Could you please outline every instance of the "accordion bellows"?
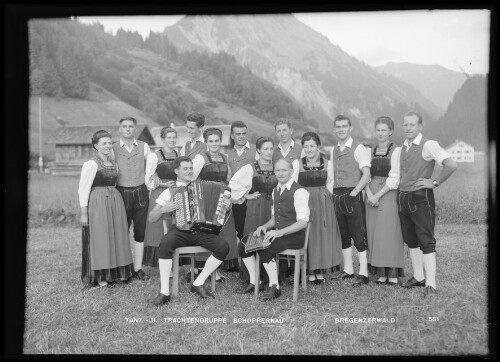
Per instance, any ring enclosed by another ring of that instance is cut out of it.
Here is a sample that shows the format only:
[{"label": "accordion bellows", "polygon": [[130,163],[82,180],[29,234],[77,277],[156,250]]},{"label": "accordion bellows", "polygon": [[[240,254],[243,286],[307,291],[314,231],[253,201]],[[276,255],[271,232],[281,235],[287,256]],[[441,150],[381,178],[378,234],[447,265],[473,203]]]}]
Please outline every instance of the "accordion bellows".
[{"label": "accordion bellows", "polygon": [[219,182],[200,180],[196,180],[185,186],[180,187],[172,194],[172,200],[178,202],[180,206],[175,213],[175,219],[176,227],[181,230],[189,230],[193,233],[204,232],[218,235],[220,232],[229,214],[226,215],[226,211],[222,204],[225,197],[230,198],[230,189],[224,184]]},{"label": "accordion bellows", "polygon": [[268,248],[271,244],[271,242],[269,241],[264,241],[265,234],[261,234],[258,236],[254,236],[254,232],[252,232],[242,238],[242,242],[245,246],[245,253],[248,253]]}]

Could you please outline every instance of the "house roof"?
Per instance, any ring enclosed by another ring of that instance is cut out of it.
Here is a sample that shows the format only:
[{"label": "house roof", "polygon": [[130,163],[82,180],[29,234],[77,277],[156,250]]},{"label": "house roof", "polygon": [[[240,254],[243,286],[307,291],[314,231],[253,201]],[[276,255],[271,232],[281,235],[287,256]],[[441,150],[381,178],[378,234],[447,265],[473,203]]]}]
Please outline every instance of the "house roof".
[{"label": "house roof", "polygon": [[[222,139],[221,146],[226,146],[230,145],[230,139],[231,125],[205,125],[204,130],[208,128],[214,127],[220,129],[223,135]],[[176,126],[172,127],[177,131],[177,140],[176,147],[182,147],[189,139],[186,126]],[[157,147],[162,147],[162,141],[160,135],[161,129],[165,127],[151,127],[150,131]]]},{"label": "house roof", "polygon": [[452,148],[460,143],[463,143],[468,146],[473,147],[473,146],[463,141],[459,140],[455,140],[454,142],[445,148],[447,150],[451,148]]},{"label": "house roof", "polygon": [[[112,137],[112,141],[114,142],[118,141],[120,137],[119,131],[119,125],[108,125],[90,126],[86,125],[74,126],[66,126],[58,127],[56,131],[49,141],[45,142],[49,144],[90,144],[94,133],[100,130],[104,130],[110,133]],[[138,139],[147,143],[150,145],[154,145],[154,139],[147,125],[143,124],[137,124],[137,130],[136,134]]]}]

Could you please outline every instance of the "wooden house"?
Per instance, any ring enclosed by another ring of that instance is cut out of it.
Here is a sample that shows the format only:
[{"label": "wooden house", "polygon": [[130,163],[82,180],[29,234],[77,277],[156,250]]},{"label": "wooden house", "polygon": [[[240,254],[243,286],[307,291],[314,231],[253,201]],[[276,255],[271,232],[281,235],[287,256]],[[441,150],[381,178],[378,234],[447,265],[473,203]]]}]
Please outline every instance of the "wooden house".
[{"label": "wooden house", "polygon": [[[58,128],[48,144],[54,144],[56,150],[55,161],[49,163],[49,167],[51,175],[59,175],[72,176],[80,174],[83,163],[93,157],[94,151],[91,142],[92,137],[94,133],[100,130],[106,130],[111,134],[113,143],[118,141],[120,137],[118,124],[114,125],[90,126],[63,126]],[[136,133],[136,138],[148,144],[152,147],[155,145],[155,141],[147,125],[138,123]]]}]

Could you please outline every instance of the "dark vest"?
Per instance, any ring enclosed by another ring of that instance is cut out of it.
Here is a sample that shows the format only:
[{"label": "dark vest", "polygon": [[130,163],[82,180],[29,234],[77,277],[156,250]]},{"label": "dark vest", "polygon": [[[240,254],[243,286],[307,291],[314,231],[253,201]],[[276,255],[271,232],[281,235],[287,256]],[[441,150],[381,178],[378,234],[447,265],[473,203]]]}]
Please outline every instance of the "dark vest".
[{"label": "dark vest", "polygon": [[341,152],[338,146],[334,147],[332,160],[334,168],[334,188],[347,187],[355,187],[361,178],[362,174],[359,168],[359,166],[354,157],[354,152],[360,143],[353,141],[351,147],[345,147]]},{"label": "dark vest", "polygon": [[228,160],[229,166],[231,170],[231,174],[233,175],[242,167],[255,161],[255,157],[256,149],[254,145],[250,145],[249,149],[245,147],[240,157],[237,152],[233,147],[228,153]]},{"label": "dark vest", "polygon": [[299,165],[298,184],[304,187],[316,187],[325,186],[327,180],[328,174],[326,166],[327,164],[324,159],[320,156],[320,163],[319,167],[308,167],[306,157],[299,160]]},{"label": "dark vest", "polygon": [[157,174],[160,179],[165,182],[166,181],[176,180],[177,176],[174,171],[174,167],[173,166],[175,158],[178,158],[178,153],[175,151],[169,154],[166,154],[163,149],[159,149],[156,153],[158,160],[156,171]]},{"label": "dark vest", "polygon": [[207,147],[205,143],[201,142],[196,142],[193,146],[191,140],[186,141],[185,150],[185,155],[193,160],[196,155],[201,154],[207,151]]},{"label": "dark vest", "polygon": [[115,161],[118,165],[118,178],[117,182],[118,186],[131,187],[139,186],[145,183],[145,163],[146,163],[144,155],[144,142],[137,140],[138,146],[133,146],[132,152],[129,153],[124,147],[120,147],[120,141],[113,143],[113,149],[115,157]]},{"label": "dark vest", "polygon": [[258,192],[262,194],[266,199],[271,199],[273,190],[278,185],[278,181],[274,173],[274,168],[271,163],[272,170],[262,170],[260,165],[258,161],[255,161],[252,165],[251,163],[254,173],[252,179],[252,184],[251,193]]},{"label": "dark vest", "polygon": [[293,224],[297,221],[295,208],[294,205],[294,192],[302,187],[295,182],[293,182],[291,186],[290,190],[286,189],[280,194],[277,187],[275,187],[274,192],[274,208],[275,228],[279,230],[289,226]]},{"label": "dark vest", "polygon": [[215,181],[227,183],[228,171],[228,166],[226,156],[221,153],[222,161],[215,161],[210,157],[209,151],[201,154],[205,161],[205,163],[197,179],[209,181]]},{"label": "dark vest", "polygon": [[414,191],[418,188],[413,185],[420,178],[431,178],[435,164],[434,160],[428,162],[423,159],[422,154],[424,145],[428,140],[422,137],[421,141],[419,145],[411,144],[410,148],[406,152],[406,146],[402,146],[400,157],[400,171],[401,177],[399,185],[399,189],[402,191]]},{"label": "dark vest", "polygon": [[112,166],[105,166],[100,158],[97,156],[91,159],[97,162],[98,168],[95,177],[92,184],[92,187],[111,186],[115,186],[117,179],[118,175],[116,163],[112,161]]},{"label": "dark vest", "polygon": [[388,147],[387,151],[385,155],[376,155],[377,147],[374,147],[372,153],[371,167],[370,170],[371,176],[388,177],[389,173],[391,169],[391,158],[393,151],[396,147],[392,142]]},{"label": "dark vest", "polygon": [[302,150],[302,146],[299,143],[295,142],[293,147],[285,157],[282,154],[280,149],[276,146],[275,150],[274,151],[272,161],[273,159],[273,164],[278,160],[284,158],[290,162],[290,163],[297,159],[299,159],[301,155]]}]

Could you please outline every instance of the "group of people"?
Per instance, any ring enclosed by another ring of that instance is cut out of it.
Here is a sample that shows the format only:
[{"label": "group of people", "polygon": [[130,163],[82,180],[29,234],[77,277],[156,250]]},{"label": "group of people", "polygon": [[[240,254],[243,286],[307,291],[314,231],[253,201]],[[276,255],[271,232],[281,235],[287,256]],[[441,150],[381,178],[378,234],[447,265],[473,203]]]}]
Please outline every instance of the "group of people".
[{"label": "group of people", "polygon": [[[377,276],[376,284],[400,285],[405,288],[425,287],[424,298],[436,294],[435,207],[433,191],[455,171],[456,165],[447,152],[435,141],[428,140],[422,136],[423,120],[418,113],[411,111],[403,117],[403,127],[406,137],[402,146],[397,146],[390,141],[394,128],[394,121],[385,115],[375,120],[375,132],[378,144],[370,148],[352,139],[351,119],[340,114],[332,122],[338,142],[327,155],[320,151],[321,141],[317,133],[305,132],[299,144],[292,139],[293,129],[290,120],[280,118],[274,123],[278,142],[267,136],[258,138],[254,147],[248,142],[246,124],[238,120],[231,125],[231,147],[226,154],[221,152],[222,132],[217,128],[205,128],[205,117],[199,113],[189,114],[186,124],[189,139],[177,154],[176,149],[177,131],[168,126],[161,130],[162,148],[153,153],[144,142],[135,139],[136,120],[129,117],[120,120],[120,141],[112,144],[110,133],[99,131],[91,138],[96,155],[83,165],[79,191],[83,229],[82,282],[96,288],[129,282],[131,277],[148,280],[141,266],[159,267],[161,291],[151,302],[157,306],[171,302],[169,285],[174,249],[185,246],[202,246],[211,252],[198,255],[194,273],[198,274],[189,289],[203,298],[216,298],[203,285],[215,270],[219,281],[225,278],[218,270],[239,271],[243,284],[235,292],[243,294],[261,290],[261,300],[273,300],[281,295],[280,287],[291,270],[285,260],[279,276],[275,255],[286,249],[299,249],[304,247],[306,226],[310,225],[307,255],[308,283],[324,284],[326,272],[334,272],[331,278],[339,281],[353,278],[353,287],[369,283],[369,273]],[[216,234],[177,229],[174,215],[181,205],[171,197],[180,188],[195,180],[213,181],[227,184],[232,196],[221,203],[228,216],[220,233]],[[255,252],[245,253],[245,241],[252,236],[264,235],[270,246]],[[413,277],[401,284],[398,279],[404,276],[404,242],[408,245],[413,271]],[[255,253],[259,253],[264,271],[261,280],[255,280],[256,261]],[[131,253],[128,234],[132,220],[134,225],[134,259]],[[358,276],[354,274],[352,243],[357,251],[359,266]],[[443,166],[440,174],[433,178],[435,162]]]}]

